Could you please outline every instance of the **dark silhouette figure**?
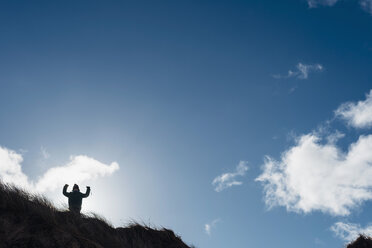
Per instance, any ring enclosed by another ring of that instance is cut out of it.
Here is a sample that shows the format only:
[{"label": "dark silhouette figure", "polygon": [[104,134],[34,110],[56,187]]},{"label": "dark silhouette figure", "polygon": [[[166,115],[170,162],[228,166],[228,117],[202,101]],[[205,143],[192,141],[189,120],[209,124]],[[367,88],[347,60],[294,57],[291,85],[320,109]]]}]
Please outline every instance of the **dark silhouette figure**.
[{"label": "dark silhouette figure", "polygon": [[72,212],[80,214],[82,203],[82,198],[85,198],[89,196],[90,192],[90,187],[88,186],[85,194],[81,193],[77,184],[74,184],[72,192],[67,192],[68,184],[66,184],[63,189],[63,194],[67,197],[68,197],[69,210]]}]

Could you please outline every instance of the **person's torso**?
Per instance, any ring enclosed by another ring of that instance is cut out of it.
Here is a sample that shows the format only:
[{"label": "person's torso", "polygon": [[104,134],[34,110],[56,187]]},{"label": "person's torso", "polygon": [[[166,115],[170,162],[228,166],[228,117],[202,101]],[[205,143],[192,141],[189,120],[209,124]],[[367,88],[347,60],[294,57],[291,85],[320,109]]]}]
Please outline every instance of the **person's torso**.
[{"label": "person's torso", "polygon": [[69,196],[69,205],[77,206],[81,206],[82,202],[82,193],[80,192],[71,192],[71,194]]}]

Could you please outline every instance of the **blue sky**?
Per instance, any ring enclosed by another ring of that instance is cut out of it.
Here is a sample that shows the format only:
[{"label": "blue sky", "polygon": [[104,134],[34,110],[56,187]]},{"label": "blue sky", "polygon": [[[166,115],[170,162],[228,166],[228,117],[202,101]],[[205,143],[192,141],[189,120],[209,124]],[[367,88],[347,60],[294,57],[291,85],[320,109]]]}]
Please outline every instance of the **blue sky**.
[{"label": "blue sky", "polygon": [[244,1],[0,1],[0,179],[47,194],[59,207],[67,203],[61,192],[63,185],[78,182],[82,188],[90,184],[93,194],[85,200],[83,208],[103,215],[116,226],[135,220],[153,225],[171,228],[188,243],[200,247],[299,247],[340,247],[358,231],[372,233],[370,224],[372,191],[368,178],[372,170],[371,146],[372,86],[372,0],[291,0],[285,1]]}]

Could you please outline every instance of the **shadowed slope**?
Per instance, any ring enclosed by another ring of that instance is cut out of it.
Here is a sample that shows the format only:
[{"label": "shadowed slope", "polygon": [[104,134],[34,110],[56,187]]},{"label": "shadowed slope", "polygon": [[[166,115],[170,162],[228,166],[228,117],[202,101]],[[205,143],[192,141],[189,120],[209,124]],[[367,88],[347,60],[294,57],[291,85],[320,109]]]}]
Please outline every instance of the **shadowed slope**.
[{"label": "shadowed slope", "polygon": [[162,229],[158,230],[136,224],[125,227],[114,228],[101,218],[95,215],[89,216],[83,215],[79,216],[66,211],[58,211],[45,197],[33,195],[16,187],[5,185],[0,183],[0,248],[5,248],[9,247],[16,248],[41,248],[48,247],[63,248],[67,247],[76,248],[116,248],[123,247],[128,248],[132,247],[141,248],[158,248],[162,247],[175,248],[189,248],[174,232],[168,229]]}]

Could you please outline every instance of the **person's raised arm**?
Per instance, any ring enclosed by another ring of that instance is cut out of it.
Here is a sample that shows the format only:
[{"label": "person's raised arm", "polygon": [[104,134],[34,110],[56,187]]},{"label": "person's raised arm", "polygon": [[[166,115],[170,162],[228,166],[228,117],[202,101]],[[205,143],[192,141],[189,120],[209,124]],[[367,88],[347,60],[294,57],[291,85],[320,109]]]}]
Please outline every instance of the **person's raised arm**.
[{"label": "person's raised arm", "polygon": [[86,193],[81,195],[83,196],[81,197],[85,198],[89,196],[90,192],[90,187],[88,186],[85,188],[87,188],[86,191]]},{"label": "person's raised arm", "polygon": [[67,193],[68,184],[65,184],[63,188],[63,196],[64,194],[67,198],[69,195],[68,191]]}]

